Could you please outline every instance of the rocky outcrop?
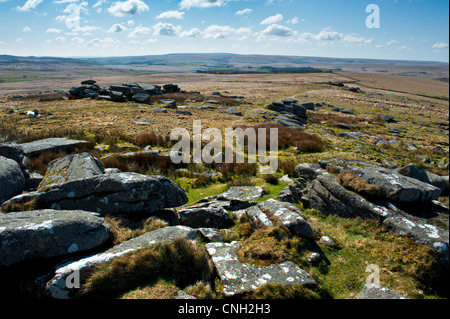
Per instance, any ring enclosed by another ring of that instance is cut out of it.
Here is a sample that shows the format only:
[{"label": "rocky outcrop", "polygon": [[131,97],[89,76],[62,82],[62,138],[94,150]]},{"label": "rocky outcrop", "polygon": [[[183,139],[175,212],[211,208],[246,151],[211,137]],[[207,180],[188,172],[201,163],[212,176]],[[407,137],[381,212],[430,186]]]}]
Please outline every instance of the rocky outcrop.
[{"label": "rocky outcrop", "polygon": [[289,261],[267,266],[249,265],[238,260],[237,253],[240,242],[234,242],[230,243],[210,243],[206,244],[206,249],[211,257],[219,277],[223,283],[223,293],[226,297],[230,297],[241,294],[254,291],[261,285],[272,282],[277,282],[283,284],[297,284],[311,286],[316,286],[317,284],[311,276],[305,271]]},{"label": "rocky outcrop", "polygon": [[298,101],[294,99],[290,98],[286,98],[281,101],[276,101],[266,106],[269,110],[274,111],[281,114],[276,115],[272,120],[281,125],[289,127],[293,127],[300,128],[307,124],[308,119],[307,110],[314,110],[315,104],[310,102],[304,103],[297,103]]},{"label": "rocky outcrop", "polygon": [[[441,195],[441,189],[425,182],[398,173],[397,169],[387,169],[360,161],[340,159],[329,161],[320,161],[320,166],[316,164],[300,164],[295,170],[300,177],[290,185],[291,192],[295,198],[303,203],[304,207],[317,209],[326,214],[336,214],[345,218],[360,217],[366,219],[375,219],[380,220],[394,233],[410,238],[418,243],[429,245],[438,250],[444,266],[448,268],[448,244],[449,240],[448,223],[448,208],[439,204],[435,200]],[[349,189],[340,184],[337,174],[343,170],[353,173],[355,177],[367,185],[375,185],[377,189],[377,197],[371,197],[360,189]],[[326,169],[335,173],[329,173]]]},{"label": "rocky outcrop", "polygon": [[39,186],[39,191],[24,197],[12,198],[11,201],[17,203],[23,200],[35,200],[40,207],[61,210],[70,210],[79,209],[102,214],[152,213],[165,208],[170,208],[182,206],[188,202],[185,192],[179,185],[162,176],[148,176],[135,173],[117,173],[101,174],[103,167],[99,161],[93,158],[88,153],[59,159],[51,164],[48,172]]},{"label": "rocky outcrop", "polygon": [[9,266],[19,262],[68,255],[77,252],[87,251],[100,246],[109,238],[109,226],[104,223],[103,219],[91,213],[78,210],[70,211],[37,210],[39,211],[19,212],[0,215],[0,266]]},{"label": "rocky outcrop", "polygon": [[53,278],[46,283],[46,292],[52,297],[58,299],[70,299],[76,291],[75,287],[71,288],[67,286],[66,282],[67,278],[75,273],[79,276],[79,281],[82,285],[87,278],[90,270],[99,265],[110,262],[116,258],[139,249],[149,247],[157,243],[170,242],[181,237],[193,241],[197,240],[197,233],[191,228],[184,226],[175,226],[171,227],[167,227],[152,231],[138,237],[131,239],[101,253],[89,256],[85,258],[61,265],[57,267]]}]

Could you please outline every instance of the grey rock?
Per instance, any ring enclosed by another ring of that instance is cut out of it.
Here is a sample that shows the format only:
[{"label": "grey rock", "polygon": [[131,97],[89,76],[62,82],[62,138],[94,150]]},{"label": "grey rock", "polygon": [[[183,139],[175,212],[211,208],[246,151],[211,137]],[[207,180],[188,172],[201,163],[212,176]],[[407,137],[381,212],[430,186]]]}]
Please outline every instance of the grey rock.
[{"label": "grey rock", "polygon": [[378,187],[383,196],[387,201],[408,203],[415,202],[424,202],[438,199],[441,194],[441,190],[438,188],[418,180],[401,175],[392,170],[379,167],[362,167],[348,166],[346,169],[354,173],[367,182]]},{"label": "grey rock", "polygon": [[397,172],[402,175],[413,178],[425,183],[432,185],[441,189],[441,195],[447,194],[449,190],[449,184],[444,178],[440,176],[424,170],[417,166],[412,164],[403,167],[398,169]]},{"label": "grey rock", "polygon": [[49,163],[46,174],[39,186],[38,192],[48,186],[65,183],[104,174],[104,166],[99,160],[93,157],[88,153],[83,153],[81,154],[71,155],[57,159]]},{"label": "grey rock", "polygon": [[20,144],[23,148],[25,156],[29,157],[38,155],[44,152],[48,152],[57,153],[64,151],[71,151],[77,146],[88,143],[87,141],[79,140],[74,140],[59,138],[47,138],[49,139],[38,140],[33,142],[25,143]]},{"label": "grey rock", "polygon": [[283,99],[282,101],[284,104],[291,105],[298,102],[298,100],[291,98],[285,98],[287,99]]},{"label": "grey rock", "polygon": [[383,115],[382,118],[385,122],[390,123],[395,123],[400,122],[393,117],[394,116],[387,115]]},{"label": "grey rock", "polygon": [[321,260],[321,256],[320,254],[316,252],[312,252],[308,258],[308,261],[313,264],[318,264]]},{"label": "grey rock", "polygon": [[220,195],[219,194],[219,199],[230,201],[234,199],[247,201],[252,200],[258,199],[263,197],[265,193],[263,188],[254,186],[237,186],[235,187],[231,187],[225,192]]},{"label": "grey rock", "polygon": [[86,280],[90,270],[97,266],[107,263],[123,255],[137,250],[143,248],[149,247],[155,244],[164,242],[168,243],[180,237],[193,241],[197,241],[197,233],[191,228],[184,226],[174,226],[172,227],[166,227],[150,232],[117,245],[101,253],[97,254],[65,264],[61,265],[57,267],[53,278],[47,282],[46,288],[49,295],[54,298],[59,299],[70,299],[76,293],[76,289],[67,287],[66,283],[66,279],[75,272],[79,272],[80,282],[82,285]]},{"label": "grey rock", "polygon": [[223,242],[224,240],[222,233],[221,234],[220,230],[213,228],[199,228],[197,229],[196,230],[198,235],[202,238],[208,242]]},{"label": "grey rock", "polygon": [[[280,220],[282,224],[292,231],[296,235],[307,238],[314,238],[314,233],[311,227],[308,223],[300,210],[293,205],[288,203],[278,201],[273,199],[269,199],[269,200],[258,203],[257,207],[267,216],[268,215]],[[256,209],[253,207],[247,210]]]},{"label": "grey rock", "polygon": [[292,194],[292,193],[289,187],[288,186],[284,188],[276,198],[278,200],[283,202],[292,203],[298,203],[298,202]]},{"label": "grey rock", "polygon": [[338,246],[334,240],[327,236],[322,236],[319,240],[320,243],[328,247],[333,248],[338,248]]},{"label": "grey rock", "polygon": [[15,196],[20,194],[24,191],[26,183],[25,178],[19,165],[17,162],[11,159],[0,156],[0,205]]},{"label": "grey rock", "polygon": [[302,128],[304,123],[301,122],[297,120],[289,118],[286,116],[282,115],[278,115],[273,119],[277,124],[288,127],[298,128]]},{"label": "grey rock", "polygon": [[364,134],[361,132],[342,132],[344,133],[339,133],[339,136],[344,137],[358,139]]},{"label": "grey rock", "polygon": [[147,104],[149,103],[151,99],[151,95],[150,95],[146,93],[136,93],[132,98],[133,101],[140,103]]},{"label": "grey rock", "polygon": [[225,109],[225,113],[232,115],[238,116],[242,116],[242,112],[238,111],[237,109],[233,107],[234,108],[230,108],[226,110]]},{"label": "grey rock", "polygon": [[23,165],[24,163],[24,152],[23,147],[19,144],[14,142],[12,143],[1,143],[0,146],[0,156],[11,159],[17,162],[22,168],[26,166],[27,165]]},{"label": "grey rock", "polygon": [[0,215],[0,266],[8,266],[22,261],[40,259],[58,256],[63,256],[77,252],[86,251],[101,246],[109,237],[109,226],[103,223],[103,219],[96,216],[94,214],[82,211],[67,211],[40,210],[36,211],[19,212]]},{"label": "grey rock", "polygon": [[162,113],[166,113],[168,112],[167,109],[163,108],[152,108],[148,110],[150,111]]},{"label": "grey rock", "polygon": [[312,286],[317,286],[317,284],[311,276],[305,271],[289,261],[281,263],[264,266],[251,265],[238,261],[237,252],[240,242],[234,242],[230,243],[210,243],[206,244],[206,249],[211,257],[219,276],[222,281],[224,286],[223,293],[226,297],[230,297],[244,293],[255,291],[258,287],[267,283],[276,282],[283,284],[296,284]]},{"label": "grey rock", "polygon": [[190,208],[182,209],[178,210],[179,219],[181,224],[184,225],[195,228],[228,228],[234,225],[234,223],[231,218],[227,211],[222,207],[208,207],[204,208]]},{"label": "grey rock", "polygon": [[300,104],[294,103],[293,106],[293,113],[297,116],[298,116],[302,118],[308,119],[307,112],[307,110],[304,106]]},{"label": "grey rock", "polygon": [[373,284],[366,284],[363,288],[354,298],[355,299],[379,299],[383,300],[392,299],[410,299],[402,295],[398,294],[391,290],[385,287],[379,285]]},{"label": "grey rock", "polygon": [[196,300],[197,298],[189,294],[188,294],[183,290],[179,290],[176,295],[175,299],[180,300]]}]

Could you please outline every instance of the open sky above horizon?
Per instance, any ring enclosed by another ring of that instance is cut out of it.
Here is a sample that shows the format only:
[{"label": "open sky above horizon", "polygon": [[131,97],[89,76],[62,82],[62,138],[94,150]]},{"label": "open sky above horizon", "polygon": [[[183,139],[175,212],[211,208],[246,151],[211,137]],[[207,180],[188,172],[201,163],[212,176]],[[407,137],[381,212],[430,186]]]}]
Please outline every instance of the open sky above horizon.
[{"label": "open sky above horizon", "polygon": [[[173,53],[216,53],[261,54],[355,58],[434,61],[449,62],[449,1],[440,0],[319,0],[166,0],[0,0],[0,54],[28,56],[91,57],[153,55]],[[366,12],[366,7],[371,4],[377,4],[380,10],[380,28],[367,28],[365,19],[371,14]]]}]

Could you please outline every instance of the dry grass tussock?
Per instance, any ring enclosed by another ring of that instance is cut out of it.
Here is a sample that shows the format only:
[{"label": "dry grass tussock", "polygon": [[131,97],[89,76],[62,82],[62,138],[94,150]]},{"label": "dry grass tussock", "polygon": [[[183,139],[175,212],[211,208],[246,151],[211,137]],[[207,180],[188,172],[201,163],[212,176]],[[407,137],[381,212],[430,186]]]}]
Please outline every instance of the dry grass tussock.
[{"label": "dry grass tussock", "polygon": [[344,169],[337,175],[337,180],[342,186],[359,194],[365,196],[372,198],[376,198],[382,195],[379,187],[375,185],[369,183],[352,172]]}]

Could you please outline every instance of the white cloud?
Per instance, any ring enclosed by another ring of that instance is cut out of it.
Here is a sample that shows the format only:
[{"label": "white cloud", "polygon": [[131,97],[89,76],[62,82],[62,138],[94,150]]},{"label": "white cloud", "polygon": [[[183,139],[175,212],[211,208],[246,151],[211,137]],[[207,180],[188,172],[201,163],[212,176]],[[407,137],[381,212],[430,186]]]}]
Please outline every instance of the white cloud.
[{"label": "white cloud", "polygon": [[287,23],[294,24],[298,24],[299,22],[299,18],[297,17],[296,17],[292,18],[293,19],[287,21]]},{"label": "white cloud", "polygon": [[207,8],[214,7],[219,7],[223,6],[231,0],[182,0],[180,3],[180,8],[183,9],[190,9],[193,7]]},{"label": "white cloud", "polygon": [[229,26],[210,25],[210,26],[206,28],[203,32],[203,37],[206,39],[215,39],[224,38],[230,34],[234,33],[235,29]]},{"label": "white cloud", "polygon": [[315,39],[318,41],[334,41],[343,39],[344,35],[341,33],[334,31],[332,31],[331,27],[326,27],[328,28],[325,28],[318,34],[314,36],[314,40]]},{"label": "white cloud", "polygon": [[262,25],[266,25],[275,24],[279,22],[283,21],[284,18],[282,14],[276,14],[276,15],[269,17],[264,20],[260,23]]},{"label": "white cloud", "polygon": [[374,42],[373,38],[369,38],[369,39],[363,37],[359,37],[352,35],[345,35],[342,40],[345,42],[354,43],[369,44]]},{"label": "white cloud", "polygon": [[400,42],[394,39],[393,39],[389,41],[385,44],[388,45],[400,45]]},{"label": "white cloud", "polygon": [[197,28],[193,28],[190,30],[181,32],[180,37],[191,37],[193,38],[198,37],[202,35],[202,31]]},{"label": "white cloud", "polygon": [[251,13],[252,13],[253,10],[252,9],[246,8],[247,9],[240,10],[236,12],[236,15],[247,15]]},{"label": "white cloud", "polygon": [[120,40],[113,38],[108,37],[103,39],[96,38],[86,43],[86,47],[99,47],[108,48],[113,46],[114,45],[119,44],[122,42]]},{"label": "white cloud", "polygon": [[147,11],[149,11],[149,7],[141,0],[128,0],[126,1],[119,1],[114,3],[108,10],[108,12],[112,15],[116,17],[122,17],[131,16]]},{"label": "white cloud", "polygon": [[119,33],[123,31],[126,31],[127,29],[126,27],[121,25],[122,24],[117,23],[112,26],[111,27],[108,31],[108,33]]},{"label": "white cloud", "polygon": [[32,30],[28,27],[24,27],[23,30],[23,32],[29,32]]},{"label": "white cloud", "polygon": [[287,37],[291,36],[295,33],[294,32],[291,28],[281,25],[275,24],[271,25],[261,32],[261,36],[268,36]]},{"label": "white cloud", "polygon": [[160,22],[153,26],[154,32],[153,34],[157,36],[174,36],[178,34],[181,30],[181,27],[177,26],[175,26],[169,23],[164,23]]},{"label": "white cloud", "polygon": [[127,38],[136,38],[140,37],[144,35],[147,35],[151,33],[151,29],[147,27],[140,26],[136,26],[133,31],[129,34],[128,34]]},{"label": "white cloud", "polygon": [[167,19],[172,18],[179,19],[183,19],[185,13],[180,11],[174,10],[170,10],[172,11],[167,11],[160,14],[155,18],[160,19]]},{"label": "white cloud", "polygon": [[43,2],[43,0],[27,0],[27,1],[22,7],[18,6],[17,9],[19,11],[30,11],[31,9],[35,9],[39,4]]},{"label": "white cloud", "polygon": [[444,49],[449,48],[449,44],[448,44],[441,42],[437,42],[439,43],[435,43],[432,47],[434,49]]},{"label": "white cloud", "polygon": [[47,29],[46,33],[60,33],[63,31],[60,29],[52,28],[48,28],[50,29]]}]

